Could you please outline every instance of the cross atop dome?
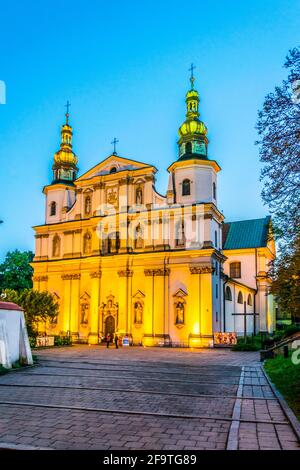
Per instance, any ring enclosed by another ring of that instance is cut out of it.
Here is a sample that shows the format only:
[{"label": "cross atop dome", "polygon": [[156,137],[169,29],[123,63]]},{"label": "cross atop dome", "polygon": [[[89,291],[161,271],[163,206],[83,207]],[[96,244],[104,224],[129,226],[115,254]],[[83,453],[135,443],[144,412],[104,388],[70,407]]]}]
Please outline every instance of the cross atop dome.
[{"label": "cross atop dome", "polygon": [[190,68],[188,69],[191,73],[190,79],[191,87],[192,91],[194,88],[194,84],[195,80],[194,73],[194,69],[197,67],[192,63]]}]

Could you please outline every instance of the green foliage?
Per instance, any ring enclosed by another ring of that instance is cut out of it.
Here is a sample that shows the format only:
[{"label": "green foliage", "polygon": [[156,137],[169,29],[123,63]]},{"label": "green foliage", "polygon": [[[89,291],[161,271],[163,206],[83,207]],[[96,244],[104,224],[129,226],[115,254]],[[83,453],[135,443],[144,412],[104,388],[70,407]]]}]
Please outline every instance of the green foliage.
[{"label": "green foliage", "polygon": [[4,368],[4,367],[0,365],[0,376],[5,374],[10,371],[8,370],[10,369]]},{"label": "green foliage", "polygon": [[240,343],[238,343],[232,347],[232,350],[235,351],[259,351],[261,348],[256,345],[257,344],[238,342]]},{"label": "green foliage", "polygon": [[29,340],[30,346],[31,348],[35,348],[36,346],[36,336],[29,336]]},{"label": "green foliage", "polygon": [[16,290],[18,293],[24,289],[32,288],[32,280],[33,270],[30,264],[32,262],[34,255],[31,251],[21,252],[18,250],[14,250],[16,251],[8,252],[4,261],[0,266],[0,290],[9,289]]},{"label": "green foliage", "polygon": [[272,287],[272,292],[276,299],[281,311],[290,316],[292,322],[300,322],[300,235],[295,240],[291,242],[288,250],[284,250],[280,258],[274,266],[272,270],[272,276],[273,280]]},{"label": "green foliage", "polygon": [[295,237],[297,233],[296,227],[300,226],[300,161],[299,157],[300,151],[300,91],[297,84],[300,79],[300,46],[289,51],[284,66],[287,70],[288,75],[281,85],[276,87],[274,91],[266,96],[263,107],[258,116],[257,128],[259,136],[258,140],[260,159],[264,164],[261,174],[261,179],[265,182],[262,194],[263,201],[268,205],[273,217],[275,233],[288,245]]},{"label": "green foliage", "polygon": [[70,345],[72,344],[70,336],[55,336],[54,339],[54,345],[57,346],[61,346]]},{"label": "green foliage", "polygon": [[59,307],[52,294],[46,291],[42,292],[31,289],[25,289],[21,292],[7,289],[2,292],[6,295],[6,301],[15,302],[23,308],[29,337],[35,337],[37,332],[37,323],[42,321],[44,322],[53,319],[57,316]]},{"label": "green foliage", "polygon": [[233,352],[234,351],[259,351],[262,347],[263,341],[261,336],[259,335],[255,335],[257,336],[247,336],[246,342],[245,343],[244,337],[238,337],[237,342],[237,344],[232,347]]},{"label": "green foliage", "polygon": [[285,358],[282,356],[278,356],[274,359],[269,359],[264,362],[264,367],[269,376],[271,380],[283,395],[287,401],[290,406],[298,417],[300,420],[300,364],[296,365],[292,363],[291,358]]}]

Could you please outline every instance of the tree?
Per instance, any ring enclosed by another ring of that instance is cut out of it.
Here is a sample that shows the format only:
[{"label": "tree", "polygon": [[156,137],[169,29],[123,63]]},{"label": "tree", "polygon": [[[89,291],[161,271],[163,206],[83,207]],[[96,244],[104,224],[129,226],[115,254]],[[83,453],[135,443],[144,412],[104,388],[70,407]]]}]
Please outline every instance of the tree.
[{"label": "tree", "polygon": [[33,289],[25,289],[20,292],[11,289],[7,289],[2,292],[4,301],[8,301],[13,302],[19,305],[23,308],[29,336],[35,335],[37,332],[37,326],[38,322],[44,322],[54,320],[58,314],[59,307],[53,295],[46,291],[41,292]]},{"label": "tree", "polygon": [[288,71],[288,78],[283,81],[281,86],[275,87],[275,91],[266,96],[263,107],[258,116],[257,128],[260,139],[258,140],[260,159],[264,164],[261,174],[261,178],[264,182],[264,187],[262,193],[262,199],[268,205],[273,218],[275,233],[284,243],[288,249],[290,241],[295,240],[300,224],[300,46],[289,51],[284,66]]},{"label": "tree", "polygon": [[33,270],[30,264],[32,262],[34,255],[31,251],[20,252],[19,250],[15,250],[7,252],[4,262],[0,266],[0,289],[11,289],[15,290],[19,292],[25,289],[32,288],[32,280]]},{"label": "tree", "polygon": [[299,234],[295,241],[291,245],[289,250],[284,251],[278,261],[274,266],[272,288],[272,292],[277,300],[277,302],[281,311],[290,316],[293,322],[300,322],[300,238]]}]

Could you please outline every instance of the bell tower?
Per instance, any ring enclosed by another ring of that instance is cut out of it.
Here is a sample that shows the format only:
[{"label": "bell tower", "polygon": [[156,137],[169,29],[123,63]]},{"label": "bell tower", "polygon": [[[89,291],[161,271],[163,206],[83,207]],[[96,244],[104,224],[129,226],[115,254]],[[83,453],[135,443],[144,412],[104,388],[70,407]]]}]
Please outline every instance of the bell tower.
[{"label": "bell tower", "polygon": [[207,128],[203,121],[200,120],[199,106],[200,100],[198,91],[194,89],[194,66],[193,63],[190,69],[191,73],[190,80],[190,88],[186,94],[186,119],[180,127],[178,131],[179,135],[178,145],[179,153],[178,159],[168,169],[170,174],[167,195],[168,203],[190,204],[199,203],[212,203],[217,205],[217,174],[221,169],[216,161],[209,158],[208,153],[208,147]]},{"label": "bell tower", "polygon": [[206,136],[207,132],[207,129],[205,125],[200,119],[199,106],[200,100],[198,92],[194,88],[195,77],[194,76],[194,70],[195,66],[192,64],[190,69],[191,73],[190,80],[190,89],[186,94],[186,119],[179,129],[179,138],[178,142],[179,150],[179,158],[182,159],[190,158],[194,156],[203,158],[207,158],[207,152],[208,140]]},{"label": "bell tower", "polygon": [[64,182],[72,182],[76,179],[78,170],[77,165],[78,160],[72,149],[72,137],[73,135],[72,128],[69,123],[69,108],[70,104],[68,100],[66,105],[67,109],[66,116],[66,123],[62,126],[61,131],[61,139],[60,150],[54,154],[54,163],[52,167],[53,173],[53,183]]},{"label": "bell tower", "polygon": [[77,164],[78,160],[72,149],[72,137],[73,135],[72,128],[69,123],[69,109],[70,103],[67,102],[66,122],[62,125],[61,132],[61,142],[59,151],[54,154],[54,162],[52,166],[53,174],[53,178],[52,183],[44,187],[43,191],[46,197],[45,219],[47,224],[60,222],[65,219],[67,213],[74,203],[76,198],[74,180],[76,180],[78,171]]}]

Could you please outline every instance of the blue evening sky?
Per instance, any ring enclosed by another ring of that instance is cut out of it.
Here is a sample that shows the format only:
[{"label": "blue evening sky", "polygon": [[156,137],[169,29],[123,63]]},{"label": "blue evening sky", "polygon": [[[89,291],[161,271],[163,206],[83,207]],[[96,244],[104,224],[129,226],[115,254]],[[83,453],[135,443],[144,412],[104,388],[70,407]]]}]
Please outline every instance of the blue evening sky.
[{"label": "blue evening sky", "polygon": [[0,0],[0,79],[5,81],[7,89],[7,104],[0,106],[0,217],[4,222],[0,227],[0,261],[8,249],[34,249],[33,226],[44,222],[44,198],[41,187],[51,181],[51,166],[54,152],[60,147],[60,125],[64,122],[65,102],[71,100],[71,121],[74,131],[74,150],[79,159],[80,174],[108,156],[112,149],[110,142],[115,135],[120,141],[118,151],[120,155],[154,164],[158,168],[157,189],[164,194],[167,188],[167,166],[177,158],[177,131],[185,115],[184,97],[189,85],[187,71],[191,62],[196,64],[196,88],[199,92],[201,117],[208,127],[209,155],[220,163],[218,201],[227,221],[261,217],[269,212],[260,199],[261,185],[259,181],[260,166],[254,126],[265,95],[286,76],[282,66],[288,50],[299,44],[300,5],[298,0],[213,0],[188,2],[175,0],[133,0],[95,1],[32,0],[11,2]]}]

